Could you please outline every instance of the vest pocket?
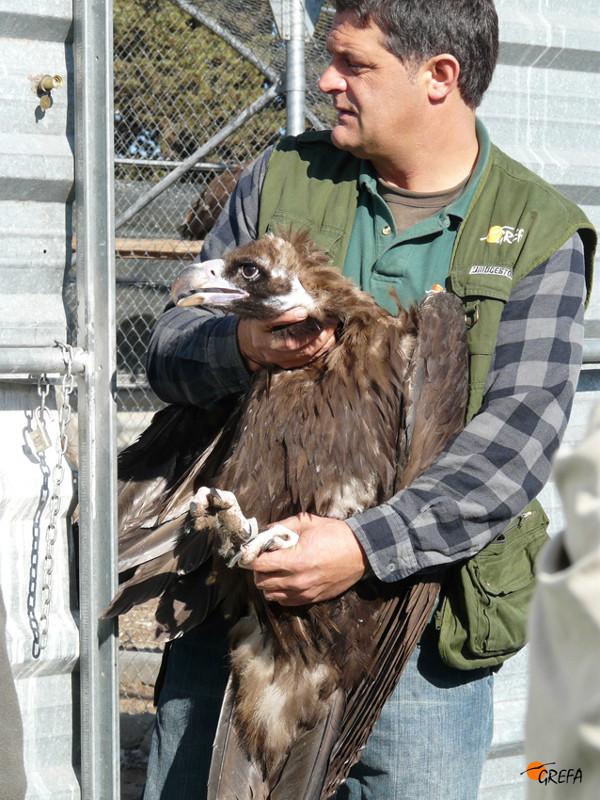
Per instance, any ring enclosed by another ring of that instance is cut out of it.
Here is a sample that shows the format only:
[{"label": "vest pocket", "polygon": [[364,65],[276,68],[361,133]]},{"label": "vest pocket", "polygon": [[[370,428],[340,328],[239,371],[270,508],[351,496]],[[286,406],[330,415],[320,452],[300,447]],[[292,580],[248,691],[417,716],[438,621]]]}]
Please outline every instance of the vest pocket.
[{"label": "vest pocket", "polygon": [[534,519],[534,527],[529,524],[531,517],[520,518],[516,523],[481,552],[479,558],[471,559],[467,564],[474,590],[473,597],[476,605],[474,617],[474,632],[471,645],[474,653],[481,656],[495,656],[517,651],[525,645],[527,613],[534,587],[534,569],[538,553],[548,539],[545,522]]},{"label": "vest pocket", "polygon": [[439,651],[444,661],[451,666],[462,669],[497,666],[520,650],[526,642],[527,615],[535,583],[535,565],[539,552],[548,539],[547,531],[548,519],[540,505],[535,500],[511,525],[478,554],[450,572],[443,588],[443,600],[436,616],[436,626],[439,630]]}]

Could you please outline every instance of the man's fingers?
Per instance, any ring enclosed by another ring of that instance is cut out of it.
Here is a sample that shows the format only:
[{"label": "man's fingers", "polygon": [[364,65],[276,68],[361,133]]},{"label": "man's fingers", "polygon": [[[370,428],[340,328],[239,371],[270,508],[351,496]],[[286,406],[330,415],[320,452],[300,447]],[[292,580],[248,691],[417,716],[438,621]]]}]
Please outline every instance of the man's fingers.
[{"label": "man's fingers", "polygon": [[319,331],[298,337],[275,337],[272,332],[273,328],[306,319],[308,313],[305,308],[299,307],[285,312],[275,319],[268,322],[253,320],[240,320],[238,327],[238,341],[241,353],[251,371],[261,365],[272,364],[284,369],[292,369],[302,366],[320,356],[332,347],[335,342],[335,326],[328,326]]},{"label": "man's fingers", "polygon": [[307,309],[303,307],[295,307],[284,312],[276,318],[272,320],[268,323],[268,327],[272,329],[283,325],[287,325],[307,319],[308,315]]}]

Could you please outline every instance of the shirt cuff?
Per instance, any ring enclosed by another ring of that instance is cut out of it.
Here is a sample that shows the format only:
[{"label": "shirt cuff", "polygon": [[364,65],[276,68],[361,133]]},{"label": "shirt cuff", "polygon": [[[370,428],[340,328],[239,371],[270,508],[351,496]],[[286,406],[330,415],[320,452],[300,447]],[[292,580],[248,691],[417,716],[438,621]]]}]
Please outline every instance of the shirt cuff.
[{"label": "shirt cuff", "polygon": [[345,520],[362,546],[371,567],[376,577],[385,582],[391,582],[403,579],[417,572],[419,568],[406,527],[395,510],[384,504],[370,509]]},{"label": "shirt cuff", "polygon": [[206,355],[207,361],[211,366],[214,382],[223,390],[224,394],[239,392],[250,383],[251,373],[247,368],[239,349],[237,334],[238,318],[233,315],[224,317],[218,321],[218,335],[211,335],[207,341]]}]

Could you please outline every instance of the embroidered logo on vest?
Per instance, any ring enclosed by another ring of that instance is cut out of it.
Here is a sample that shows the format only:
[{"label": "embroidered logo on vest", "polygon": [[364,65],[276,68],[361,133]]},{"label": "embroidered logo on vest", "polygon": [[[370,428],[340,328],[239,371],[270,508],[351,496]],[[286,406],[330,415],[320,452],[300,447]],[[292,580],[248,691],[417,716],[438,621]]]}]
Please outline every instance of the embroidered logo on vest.
[{"label": "embroidered logo on vest", "polygon": [[492,226],[489,230],[486,236],[480,238],[480,241],[487,241],[488,243],[499,244],[505,243],[510,244],[521,240],[525,232],[523,228],[515,228],[511,226]]},{"label": "embroidered logo on vest", "polygon": [[494,275],[506,277],[512,280],[513,276],[511,268],[497,266],[475,265],[471,267],[469,274],[474,275]]}]

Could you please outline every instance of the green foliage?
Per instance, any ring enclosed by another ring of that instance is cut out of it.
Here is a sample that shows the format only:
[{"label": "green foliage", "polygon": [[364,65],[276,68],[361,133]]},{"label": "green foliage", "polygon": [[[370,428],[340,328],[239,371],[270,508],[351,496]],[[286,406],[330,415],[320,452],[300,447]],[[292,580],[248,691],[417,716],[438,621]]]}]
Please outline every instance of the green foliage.
[{"label": "green foliage", "polygon": [[[114,0],[114,71],[117,155],[179,160],[188,156],[264,92],[268,84],[263,74],[220,38],[196,22],[167,0]],[[201,8],[230,30],[269,63],[281,57],[281,45],[274,35],[266,0],[242,3],[233,1],[204,3]],[[254,157],[280,134],[286,119],[281,102],[277,102],[252,119],[209,156],[209,160],[229,163],[244,162]]]}]

